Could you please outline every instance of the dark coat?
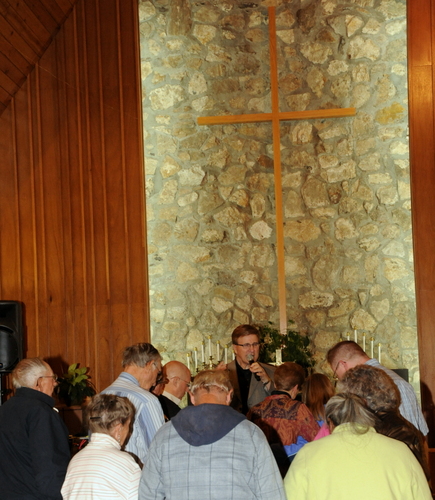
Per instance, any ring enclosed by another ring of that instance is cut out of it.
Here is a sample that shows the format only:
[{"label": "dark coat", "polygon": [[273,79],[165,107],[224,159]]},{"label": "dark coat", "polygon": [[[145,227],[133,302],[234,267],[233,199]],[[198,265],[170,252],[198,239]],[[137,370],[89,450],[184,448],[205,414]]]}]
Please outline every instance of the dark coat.
[{"label": "dark coat", "polygon": [[165,418],[165,420],[170,420],[180,411],[180,407],[175,403],[171,400],[162,394],[162,395],[158,396],[158,398],[162,407]]},{"label": "dark coat", "polygon": [[61,489],[65,476],[70,457],[67,428],[59,415],[54,409],[54,399],[44,393],[28,388],[21,388],[16,391],[16,395],[0,407],[0,498],[10,500],[62,500]]}]

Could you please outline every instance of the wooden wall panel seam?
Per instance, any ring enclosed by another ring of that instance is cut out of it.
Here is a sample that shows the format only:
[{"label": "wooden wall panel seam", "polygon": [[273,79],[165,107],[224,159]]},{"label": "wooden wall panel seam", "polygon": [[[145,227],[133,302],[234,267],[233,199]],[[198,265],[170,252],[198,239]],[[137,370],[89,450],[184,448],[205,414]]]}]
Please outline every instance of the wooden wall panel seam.
[{"label": "wooden wall panel seam", "polygon": [[[83,300],[84,310],[88,309],[88,296],[87,289],[88,277],[87,272],[86,251],[85,208],[84,179],[83,150],[82,133],[83,126],[81,108],[80,75],[79,52],[79,43],[77,10],[74,10],[73,25],[74,46],[75,50],[74,66],[76,79],[75,80],[76,103],[77,109],[77,133],[78,145],[77,143],[78,157],[79,187],[80,191],[80,210],[81,232],[82,243],[81,247],[82,259],[83,285]],[[85,352],[89,347],[89,336],[88,323],[85,319],[84,323],[85,327],[84,335],[85,339]]]},{"label": "wooden wall panel seam", "polygon": [[[87,217],[89,228],[89,234],[90,248],[86,255],[86,259],[87,265],[90,269],[91,280],[89,281],[90,291],[92,296],[91,309],[87,321],[92,327],[92,331],[95,332],[95,310],[97,301],[96,294],[95,238],[94,225],[94,219],[95,215],[93,201],[93,168],[88,168],[87,176],[88,192],[88,204]],[[87,18],[85,9],[82,9],[82,18],[81,22],[82,26],[83,56],[82,54],[83,66],[83,74],[84,88],[83,93],[85,104],[84,125],[84,135],[86,138],[86,164],[91,165],[92,163],[91,147],[90,124],[90,117],[89,94],[90,94],[88,73],[89,69],[88,64],[87,50],[88,46],[86,30],[86,22]],[[88,344],[86,352],[86,363],[90,362],[90,340],[88,340]]]},{"label": "wooden wall panel seam", "polygon": [[[20,220],[19,197],[20,190],[19,189],[18,175],[17,140],[17,118],[16,113],[15,100],[13,99],[11,103],[12,129],[12,142],[14,166],[13,165],[14,173],[14,178],[15,184],[14,188],[15,196],[15,235],[17,254],[17,270],[18,274],[17,278],[20,297],[22,293],[22,277],[21,258],[22,254],[20,240]],[[17,300],[17,297],[10,299]]]},{"label": "wooden wall panel seam", "polygon": [[124,217],[125,245],[126,267],[127,291],[127,303],[129,307],[128,330],[130,338],[130,344],[132,339],[131,308],[131,289],[130,266],[130,256],[128,247],[129,241],[128,209],[127,204],[127,189],[126,185],[127,181],[126,177],[125,140],[125,126],[124,115],[125,111],[124,104],[123,78],[122,71],[123,66],[122,61],[122,53],[121,49],[122,39],[120,21],[120,1],[116,0],[116,15],[117,37],[118,42],[117,46],[119,91],[121,138],[121,162],[123,185],[123,195],[124,199],[123,203]]}]

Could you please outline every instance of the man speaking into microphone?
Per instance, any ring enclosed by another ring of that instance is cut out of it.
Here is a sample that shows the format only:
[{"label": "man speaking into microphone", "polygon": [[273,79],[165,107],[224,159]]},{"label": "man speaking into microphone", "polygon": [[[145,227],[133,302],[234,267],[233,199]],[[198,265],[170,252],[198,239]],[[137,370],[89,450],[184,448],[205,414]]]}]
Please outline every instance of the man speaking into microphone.
[{"label": "man speaking into microphone", "polygon": [[[274,366],[258,362],[260,347],[260,336],[258,330],[254,326],[248,325],[240,325],[232,332],[232,344],[236,359],[226,366],[230,373],[231,382],[234,388],[234,395],[231,404],[232,407],[244,414],[246,414],[251,407],[259,403],[269,396],[274,389],[273,376],[275,368]],[[221,366],[218,368],[225,368],[225,366]]]}]

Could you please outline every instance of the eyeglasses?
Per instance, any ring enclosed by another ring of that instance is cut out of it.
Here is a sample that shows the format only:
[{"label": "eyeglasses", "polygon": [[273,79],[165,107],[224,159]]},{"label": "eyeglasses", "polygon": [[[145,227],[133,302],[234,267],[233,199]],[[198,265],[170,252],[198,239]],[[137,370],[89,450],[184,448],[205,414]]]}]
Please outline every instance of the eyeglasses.
[{"label": "eyeglasses", "polygon": [[38,377],[38,379],[43,378],[52,378],[56,383],[58,380],[58,376],[56,375],[51,375],[47,376],[42,376]]},{"label": "eyeglasses", "polygon": [[334,387],[336,387],[338,381],[338,377],[336,373],[339,365],[340,365],[341,361],[338,361],[334,370],[333,373]]},{"label": "eyeglasses", "polygon": [[248,349],[252,347],[252,348],[256,348],[260,346],[261,344],[258,342],[257,342],[250,344],[251,343],[239,344],[233,344],[239,346],[245,349]]},{"label": "eyeglasses", "polygon": [[178,379],[184,382],[187,386],[188,387],[189,387],[191,383],[190,381],[186,381],[183,379],[177,376],[176,376],[169,378],[168,381],[174,379]]}]

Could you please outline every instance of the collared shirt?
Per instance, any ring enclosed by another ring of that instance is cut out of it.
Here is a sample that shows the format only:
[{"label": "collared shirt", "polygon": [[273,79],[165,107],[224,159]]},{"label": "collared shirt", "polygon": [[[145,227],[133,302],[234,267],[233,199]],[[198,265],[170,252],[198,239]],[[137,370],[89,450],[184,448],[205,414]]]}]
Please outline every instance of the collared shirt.
[{"label": "collared shirt", "polygon": [[64,500],[94,500],[98,498],[122,500],[137,500],[139,483],[141,472],[139,466],[129,454],[120,450],[120,446],[116,440],[109,435],[101,433],[93,433],[89,444],[81,451],[74,456],[69,465],[65,481],[62,487],[62,495]]},{"label": "collared shirt", "polygon": [[166,391],[165,390],[162,394],[167,398],[176,404],[179,405],[181,400],[172,394]]},{"label": "collared shirt", "polygon": [[402,416],[410,422],[426,436],[428,434],[429,430],[416,397],[414,390],[411,385],[396,373],[380,364],[377,359],[373,358],[368,360],[365,364],[381,369],[389,375],[395,383],[399,390],[401,397],[401,403],[399,410]]},{"label": "collared shirt", "polygon": [[136,378],[127,372],[122,372],[116,380],[107,388],[101,393],[106,394],[114,394],[119,396],[126,397],[132,402],[135,407],[136,411],[132,434],[126,446],[126,450],[134,454],[143,462],[145,461],[150,444],[157,431],[164,423],[164,415],[160,404],[158,398],[148,391],[140,387]]}]

